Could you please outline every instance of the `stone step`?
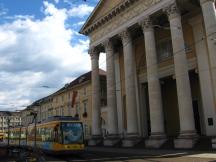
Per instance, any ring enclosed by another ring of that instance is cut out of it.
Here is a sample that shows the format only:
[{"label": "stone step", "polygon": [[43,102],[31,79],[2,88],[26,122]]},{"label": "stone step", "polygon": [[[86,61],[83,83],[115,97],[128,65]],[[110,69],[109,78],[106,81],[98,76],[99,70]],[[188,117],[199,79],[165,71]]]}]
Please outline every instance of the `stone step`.
[{"label": "stone step", "polygon": [[212,144],[211,139],[212,141],[211,137],[199,137],[199,138],[197,142],[194,147],[194,149],[199,150],[212,150]]},{"label": "stone step", "polygon": [[161,149],[173,149],[174,147],[174,138],[170,138],[162,145]]}]

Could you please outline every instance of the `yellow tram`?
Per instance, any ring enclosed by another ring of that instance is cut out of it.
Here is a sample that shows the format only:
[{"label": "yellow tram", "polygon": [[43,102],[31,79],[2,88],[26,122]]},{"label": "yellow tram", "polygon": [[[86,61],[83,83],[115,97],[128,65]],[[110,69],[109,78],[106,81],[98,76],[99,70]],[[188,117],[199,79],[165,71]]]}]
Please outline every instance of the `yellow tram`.
[{"label": "yellow tram", "polygon": [[50,118],[42,123],[32,124],[27,127],[21,127],[11,128],[10,131],[9,142],[10,146],[34,148],[35,147],[42,150],[42,151],[52,153],[65,153],[78,152],[83,151],[85,147],[84,144],[84,139],[83,128],[82,123],[78,120],[72,117],[62,117],[57,116]]}]

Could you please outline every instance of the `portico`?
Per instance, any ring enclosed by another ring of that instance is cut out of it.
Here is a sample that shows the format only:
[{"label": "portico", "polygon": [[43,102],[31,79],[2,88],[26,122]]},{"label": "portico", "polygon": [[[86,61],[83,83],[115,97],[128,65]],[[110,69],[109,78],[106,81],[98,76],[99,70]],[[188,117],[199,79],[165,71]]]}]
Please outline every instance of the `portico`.
[{"label": "portico", "polygon": [[215,1],[211,0],[190,1],[166,0],[118,0],[110,2],[101,0],[83,27],[80,32],[90,37],[90,48],[89,53],[92,59],[92,103],[93,110],[92,137],[91,144],[96,145],[101,140],[102,134],[100,126],[100,107],[98,79],[98,60],[100,52],[106,52],[107,74],[107,93],[108,125],[109,137],[103,140],[103,144],[107,146],[113,146],[121,141],[123,147],[130,147],[135,145],[145,139],[145,146],[151,148],[159,148],[166,144],[169,139],[173,139],[175,148],[193,148],[200,136],[216,136],[216,79],[214,79],[216,75],[215,66],[216,65],[215,44],[216,20]]}]

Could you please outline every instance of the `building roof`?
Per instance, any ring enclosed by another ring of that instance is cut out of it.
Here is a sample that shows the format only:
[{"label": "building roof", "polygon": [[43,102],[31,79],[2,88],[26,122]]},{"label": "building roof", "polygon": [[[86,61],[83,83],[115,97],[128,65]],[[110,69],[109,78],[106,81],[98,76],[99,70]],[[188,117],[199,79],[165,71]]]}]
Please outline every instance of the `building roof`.
[{"label": "building roof", "polygon": [[[41,103],[52,101],[53,94],[54,95],[61,93],[69,88],[71,88],[82,83],[87,82],[85,81],[90,81],[91,79],[91,72],[93,71],[90,71],[80,76],[71,82],[67,84],[63,87],[57,91],[50,95],[40,99],[34,102],[30,105],[26,107],[27,108],[23,110],[33,109],[36,106],[40,106]],[[106,71],[105,71],[101,69],[99,69],[99,74],[101,77],[105,77],[106,75]]]},{"label": "building roof", "polygon": [[39,99],[31,104],[32,105],[27,106],[26,110],[27,109],[32,109],[36,106],[40,106],[41,103],[49,102],[52,101],[52,93],[51,95],[44,97],[40,99]]},{"label": "building roof", "polygon": [[103,0],[100,0],[94,9],[91,13],[90,15],[80,30],[80,31],[78,32],[83,34],[85,29],[88,25],[90,21],[93,17],[93,15],[94,15],[96,11],[102,3]]},{"label": "building roof", "polygon": [[[80,76],[71,82],[67,84],[56,92],[53,94],[58,94],[69,88],[73,88],[74,86],[78,85],[87,81],[90,81],[91,79],[91,72],[93,71],[90,71]],[[102,78],[102,76],[106,76],[106,71],[105,71],[101,69],[99,69],[99,74]]]},{"label": "building roof", "polygon": [[[70,83],[69,82],[69,87],[72,87],[78,84],[82,83],[86,81],[91,80],[91,72],[93,71],[90,71],[80,76]],[[102,76],[106,76],[106,72],[104,70],[100,69],[99,70],[99,75]]]},{"label": "building roof", "polygon": [[20,113],[19,112],[5,111],[0,111],[0,116],[10,116],[19,115]]}]

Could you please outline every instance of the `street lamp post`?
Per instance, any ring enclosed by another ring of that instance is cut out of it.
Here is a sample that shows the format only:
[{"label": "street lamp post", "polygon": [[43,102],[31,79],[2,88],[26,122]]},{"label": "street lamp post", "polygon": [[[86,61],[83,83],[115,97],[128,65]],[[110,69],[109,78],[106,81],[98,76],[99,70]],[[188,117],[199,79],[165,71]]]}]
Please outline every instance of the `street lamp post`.
[{"label": "street lamp post", "polygon": [[12,115],[11,112],[7,111],[9,112],[6,112],[7,116],[7,122],[8,134],[7,132],[8,136],[7,146],[9,149],[10,135],[10,124],[11,120],[10,116]]},{"label": "street lamp post", "polygon": [[34,124],[34,130],[35,128],[34,137],[34,147],[36,150],[36,138],[37,132],[36,128],[38,127],[36,127],[37,121],[37,112],[35,111],[33,112],[31,112],[30,115],[33,116]]},{"label": "street lamp post", "polygon": [[8,116],[7,120],[8,132],[8,138],[7,145],[9,149],[10,136],[10,120],[11,120],[9,116]]},{"label": "street lamp post", "polygon": [[22,125],[20,125],[20,129],[19,140],[19,148],[21,145],[21,140],[22,136],[21,138],[22,134]]}]

